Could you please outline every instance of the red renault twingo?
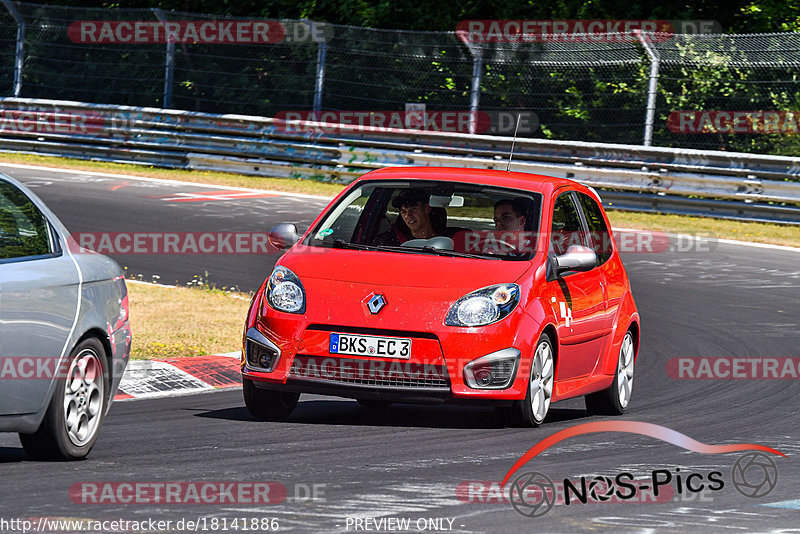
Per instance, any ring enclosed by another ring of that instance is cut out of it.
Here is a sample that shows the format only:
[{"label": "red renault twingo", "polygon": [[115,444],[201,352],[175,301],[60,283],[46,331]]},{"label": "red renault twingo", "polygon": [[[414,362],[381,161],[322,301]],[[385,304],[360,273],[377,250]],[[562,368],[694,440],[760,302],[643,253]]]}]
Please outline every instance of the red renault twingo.
[{"label": "red renault twingo", "polygon": [[301,238],[291,224],[278,225],[270,233],[271,244],[288,249],[254,297],[245,324],[242,366],[244,401],[255,417],[269,421],[288,417],[303,392],[354,398],[370,408],[394,402],[425,403],[450,401],[492,403],[516,424],[531,426],[543,423],[551,402],[584,395],[587,409],[594,413],[622,414],[629,404],[640,334],[639,317],[626,273],[612,238],[606,216],[594,190],[569,180],[514,172],[452,168],[402,168],[379,169],[360,177],[335,198]]}]

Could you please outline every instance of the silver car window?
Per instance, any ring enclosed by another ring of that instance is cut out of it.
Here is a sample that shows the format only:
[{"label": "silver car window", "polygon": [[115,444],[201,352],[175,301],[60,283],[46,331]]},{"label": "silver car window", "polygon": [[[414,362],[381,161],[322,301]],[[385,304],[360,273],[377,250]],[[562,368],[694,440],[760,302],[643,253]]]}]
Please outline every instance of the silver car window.
[{"label": "silver car window", "polygon": [[0,261],[4,260],[51,254],[46,218],[30,199],[21,191],[8,182],[0,180]]}]

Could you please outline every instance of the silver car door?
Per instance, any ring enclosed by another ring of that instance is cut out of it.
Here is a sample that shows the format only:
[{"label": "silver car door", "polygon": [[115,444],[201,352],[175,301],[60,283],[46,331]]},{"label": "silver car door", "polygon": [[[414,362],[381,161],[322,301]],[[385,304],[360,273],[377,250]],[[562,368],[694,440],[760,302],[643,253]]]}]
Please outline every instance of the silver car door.
[{"label": "silver car door", "polygon": [[78,268],[68,252],[62,249],[64,244],[35,203],[22,191],[13,184],[0,178],[0,415],[35,413],[43,407],[52,381],[58,374],[57,366],[75,323],[80,288]]}]

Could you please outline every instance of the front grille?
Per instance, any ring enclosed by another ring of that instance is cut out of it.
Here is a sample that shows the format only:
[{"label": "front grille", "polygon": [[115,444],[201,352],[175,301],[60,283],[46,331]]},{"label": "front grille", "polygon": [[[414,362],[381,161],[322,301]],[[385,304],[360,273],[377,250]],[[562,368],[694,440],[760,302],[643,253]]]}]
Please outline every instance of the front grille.
[{"label": "front grille", "polygon": [[394,387],[420,389],[449,388],[450,384],[446,366],[406,362],[337,358],[297,355],[290,370],[289,378],[309,380],[321,380],[349,384],[382,387]]}]

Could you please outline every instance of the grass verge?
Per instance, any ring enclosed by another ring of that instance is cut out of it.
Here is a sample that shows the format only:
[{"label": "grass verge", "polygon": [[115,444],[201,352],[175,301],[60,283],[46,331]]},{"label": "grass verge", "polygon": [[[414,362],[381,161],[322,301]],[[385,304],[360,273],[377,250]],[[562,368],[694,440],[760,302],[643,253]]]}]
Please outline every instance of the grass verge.
[{"label": "grass verge", "polygon": [[132,359],[144,359],[195,356],[236,351],[240,348],[242,331],[251,295],[205,288],[161,286],[131,282],[128,285],[131,322],[133,337],[131,355]]},{"label": "grass verge", "polygon": [[[203,183],[225,186],[243,187],[328,196],[333,196],[342,190],[342,185],[310,180],[246,176],[228,173],[166,169],[141,165],[86,161],[63,158],[20,154],[0,153],[0,161],[4,162],[102,172]],[[613,226],[687,234],[712,234],[719,238],[800,247],[800,226],[793,226],[674,215],[628,212],[609,210],[608,215]]]}]

